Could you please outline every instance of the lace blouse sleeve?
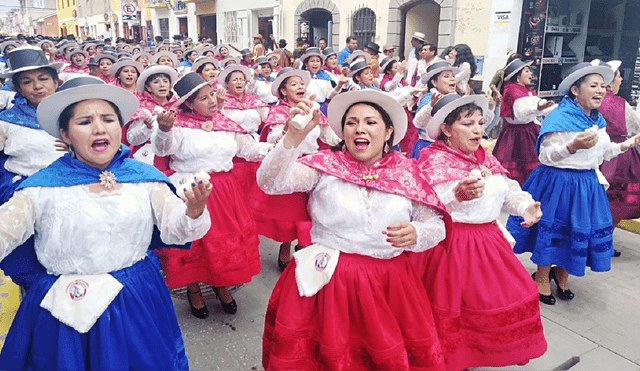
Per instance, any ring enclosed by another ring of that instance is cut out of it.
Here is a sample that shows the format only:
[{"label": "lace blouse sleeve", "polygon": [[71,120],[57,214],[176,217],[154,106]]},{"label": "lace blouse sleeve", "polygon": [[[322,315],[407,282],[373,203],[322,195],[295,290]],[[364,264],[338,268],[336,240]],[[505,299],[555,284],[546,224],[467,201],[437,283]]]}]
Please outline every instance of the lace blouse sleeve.
[{"label": "lace blouse sleeve", "polygon": [[432,109],[432,108],[431,104],[425,104],[418,112],[415,116],[414,120],[413,121],[414,126],[419,129],[426,129],[427,125],[427,124],[432,117],[431,113]]},{"label": "lace blouse sleeve", "polygon": [[296,160],[302,152],[301,146],[290,149],[285,149],[281,141],[275,147],[263,160],[257,172],[257,182],[261,189],[268,194],[288,194],[298,192],[304,192],[312,190],[317,183],[320,177],[319,172],[300,163],[296,162]]},{"label": "lace blouse sleeve", "polygon": [[269,114],[269,107],[260,107],[262,108],[258,108],[258,111],[262,122],[264,122],[267,118]]},{"label": "lace blouse sleeve", "polygon": [[238,145],[238,150],[237,155],[242,158],[246,159],[248,161],[257,161],[262,159],[273,147],[273,143],[257,142],[255,138],[250,134],[235,133],[235,138]]},{"label": "lace blouse sleeve", "polygon": [[284,136],[284,124],[276,124],[271,126],[270,127],[270,131],[268,135],[267,136],[266,141],[269,143],[276,143],[280,141]]},{"label": "lace blouse sleeve", "polygon": [[536,96],[527,96],[525,97],[517,98],[513,104],[513,109],[514,115],[516,120],[523,123],[527,123],[535,120],[535,118],[541,113],[538,109],[538,103],[541,99]]},{"label": "lace blouse sleeve", "polygon": [[143,144],[150,139],[153,131],[153,127],[157,127],[157,123],[154,118],[154,122],[152,128],[148,128],[144,122],[144,118],[139,118],[132,121],[129,125],[126,135],[127,141],[133,145],[139,145]]},{"label": "lace blouse sleeve", "polygon": [[577,133],[571,132],[552,132],[544,135],[540,147],[539,158],[542,163],[552,166],[562,160],[571,155],[566,145],[572,140],[572,137]]},{"label": "lace blouse sleeve", "polygon": [[429,206],[417,202],[413,202],[412,219],[411,223],[416,228],[417,238],[417,244],[410,250],[416,252],[424,251],[435,246],[445,238],[446,234],[444,221],[440,212]]},{"label": "lace blouse sleeve", "polygon": [[203,237],[211,227],[211,222],[208,210],[205,208],[202,214],[197,219],[192,219],[186,215],[186,204],[173,193],[165,183],[153,183],[150,193],[150,198],[154,215],[154,223],[158,226],[162,241],[168,244],[183,244]]},{"label": "lace blouse sleeve", "polygon": [[381,87],[384,91],[388,91],[386,92],[392,91],[398,87],[402,78],[402,76],[400,73],[396,73],[393,79],[385,83],[383,87]]},{"label": "lace blouse sleeve", "polygon": [[15,192],[12,198],[0,207],[0,220],[3,220],[0,224],[0,261],[16,248],[27,240],[34,232],[34,228],[36,216],[36,210],[31,197],[27,194],[26,190]]},{"label": "lace blouse sleeve", "polygon": [[512,214],[522,216],[527,207],[531,205],[534,201],[532,197],[529,193],[522,190],[518,182],[514,180],[510,179],[503,174],[498,174],[508,183],[508,191],[505,196],[505,200],[502,209]]},{"label": "lace blouse sleeve", "polygon": [[[640,114],[633,109],[626,101],[625,104],[625,117],[627,129],[628,134],[632,136],[640,133]],[[0,143],[1,141],[1,133],[0,135]],[[1,149],[1,143],[0,146]]]},{"label": "lace blouse sleeve", "polygon": [[324,126],[320,126],[320,132],[321,130],[320,138],[323,142],[328,144],[332,146],[339,144],[341,140],[333,130],[330,125],[322,125]]},{"label": "lace blouse sleeve", "polygon": [[154,153],[159,156],[166,156],[174,154],[178,151],[182,138],[180,130],[174,127],[170,131],[166,132],[161,130],[154,130],[152,135],[151,140],[153,147]]}]

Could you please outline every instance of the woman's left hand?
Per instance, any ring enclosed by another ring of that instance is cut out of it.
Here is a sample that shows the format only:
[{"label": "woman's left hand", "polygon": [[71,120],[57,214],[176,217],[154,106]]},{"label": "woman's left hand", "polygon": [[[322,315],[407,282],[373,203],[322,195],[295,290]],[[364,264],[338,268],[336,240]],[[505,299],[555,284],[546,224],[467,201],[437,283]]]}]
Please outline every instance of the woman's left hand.
[{"label": "woman's left hand", "polygon": [[524,221],[519,224],[523,227],[528,228],[539,221],[542,217],[541,204],[540,202],[535,202],[528,206],[525,211],[523,217]]},{"label": "woman's left hand", "polygon": [[489,93],[484,93],[485,98],[487,99],[488,105],[488,109],[489,111],[493,111],[496,103]]},{"label": "woman's left hand", "polygon": [[415,227],[411,223],[407,221],[403,221],[389,225],[386,230],[381,233],[387,235],[387,242],[391,243],[393,247],[404,247],[414,245],[417,243],[417,233]]},{"label": "woman's left hand", "polygon": [[622,144],[620,149],[624,151],[630,148],[638,146],[640,143],[640,133],[639,133],[634,136],[630,138],[629,138],[624,142]]},{"label": "woman's left hand", "polygon": [[197,219],[203,212],[206,205],[207,199],[211,192],[212,186],[208,180],[201,179],[197,181],[199,183],[192,183],[192,189],[186,192],[185,191],[186,204],[187,208],[186,215],[192,219]]}]

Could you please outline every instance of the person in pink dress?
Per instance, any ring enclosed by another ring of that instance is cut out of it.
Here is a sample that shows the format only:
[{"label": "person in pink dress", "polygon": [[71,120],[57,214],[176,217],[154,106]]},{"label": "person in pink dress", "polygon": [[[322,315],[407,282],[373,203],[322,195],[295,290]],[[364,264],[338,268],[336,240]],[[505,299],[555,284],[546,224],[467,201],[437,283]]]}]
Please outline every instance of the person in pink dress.
[{"label": "person in pink dress", "polygon": [[211,228],[204,237],[193,242],[190,250],[166,249],[160,255],[163,268],[166,273],[166,284],[170,287],[187,287],[192,314],[199,318],[207,318],[208,311],[199,289],[198,282],[205,282],[213,286],[224,311],[233,315],[237,310],[237,304],[227,287],[248,282],[261,271],[259,241],[251,210],[247,207],[246,195],[231,172],[234,157],[240,156],[249,161],[262,159],[272,145],[255,141],[250,132],[235,122],[225,117],[218,109],[218,99],[210,84],[194,72],[189,72],[176,81],[174,88],[177,98],[174,110],[161,112],[157,114],[158,129],[153,131],[151,139],[155,156],[169,156],[169,178],[179,190],[194,179],[195,174],[203,172],[208,173],[213,189],[206,203],[212,219]]},{"label": "person in pink dress", "polygon": [[423,275],[424,283],[433,311],[434,318],[443,350],[447,370],[459,370],[480,366],[503,366],[527,363],[531,359],[539,357],[547,350],[541,319],[536,285],[514,253],[502,227],[496,221],[503,209],[524,218],[521,226],[529,227],[538,222],[542,215],[539,202],[535,202],[529,193],[522,191],[518,183],[508,178],[506,169],[489,153],[480,146],[485,122],[483,114],[488,108],[487,99],[482,95],[462,96],[452,93],[440,98],[434,106],[427,128],[428,135],[436,141],[422,150],[418,162],[421,173],[439,196],[454,221],[449,240],[426,252],[412,256],[415,267]]},{"label": "person in pink dress", "polygon": [[[338,147],[301,157],[305,137],[320,123],[321,112],[314,109],[312,123],[301,130],[290,124],[286,135],[265,158],[258,172],[258,185],[269,194],[309,193],[309,211],[313,224],[311,232],[313,244],[297,252],[275,285],[267,309],[263,339],[263,367],[268,370],[445,370],[444,359],[433,321],[429,301],[420,278],[412,267],[408,254],[429,249],[445,238],[449,219],[435,193],[420,176],[414,162],[391,149],[406,133],[407,118],[403,108],[391,97],[374,89],[344,93],[328,105],[329,125],[343,139]],[[310,112],[311,105],[309,101],[298,103],[288,118]]]}]

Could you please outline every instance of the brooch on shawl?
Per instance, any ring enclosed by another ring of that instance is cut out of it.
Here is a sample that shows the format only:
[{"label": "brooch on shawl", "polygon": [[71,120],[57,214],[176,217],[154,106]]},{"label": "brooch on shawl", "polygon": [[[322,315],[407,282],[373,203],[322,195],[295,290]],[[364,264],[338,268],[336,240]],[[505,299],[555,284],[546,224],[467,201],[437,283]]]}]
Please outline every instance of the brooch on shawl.
[{"label": "brooch on shawl", "polygon": [[204,131],[209,132],[213,129],[213,122],[211,121],[206,121],[202,123],[201,127]]},{"label": "brooch on shawl", "polygon": [[99,176],[100,182],[101,185],[108,189],[110,189],[114,187],[116,183],[116,177],[114,173],[104,170],[106,171],[101,172]]},{"label": "brooch on shawl", "polygon": [[371,180],[378,179],[378,175],[377,174],[374,174],[370,175],[364,175],[362,176],[363,180]]},{"label": "brooch on shawl", "polygon": [[479,167],[480,167],[480,171],[483,177],[487,177],[492,175],[492,171],[484,165],[480,164]]}]

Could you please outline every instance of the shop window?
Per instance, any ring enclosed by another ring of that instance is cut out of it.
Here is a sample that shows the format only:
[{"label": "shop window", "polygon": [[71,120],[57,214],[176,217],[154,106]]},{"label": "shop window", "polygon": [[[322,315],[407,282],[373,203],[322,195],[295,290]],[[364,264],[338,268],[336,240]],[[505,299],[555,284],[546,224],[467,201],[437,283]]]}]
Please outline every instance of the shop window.
[{"label": "shop window", "polygon": [[360,50],[366,45],[374,41],[375,35],[375,12],[369,8],[361,8],[354,13],[352,17],[352,31],[351,35],[355,37],[358,41],[358,46]]}]

